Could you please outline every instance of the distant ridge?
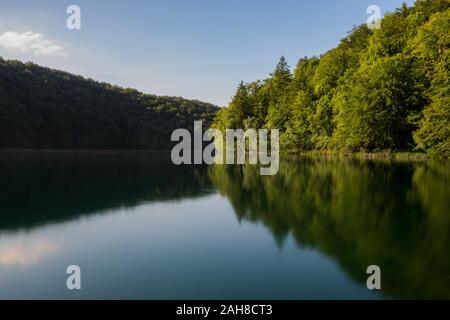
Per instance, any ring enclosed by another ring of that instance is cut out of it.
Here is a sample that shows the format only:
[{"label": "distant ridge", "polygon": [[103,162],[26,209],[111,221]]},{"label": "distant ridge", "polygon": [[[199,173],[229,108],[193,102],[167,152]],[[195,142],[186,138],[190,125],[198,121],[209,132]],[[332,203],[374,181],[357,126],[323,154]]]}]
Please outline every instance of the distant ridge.
[{"label": "distant ridge", "polygon": [[0,57],[0,148],[76,149],[148,149],[165,150],[170,148],[170,135],[175,128],[192,128],[194,120],[203,120],[206,128],[211,123],[218,109],[215,105],[194,100],[189,100],[178,97],[167,97],[145,94],[133,89],[127,89],[64,72],[40,66],[33,63],[24,63],[14,60],[5,60]]}]

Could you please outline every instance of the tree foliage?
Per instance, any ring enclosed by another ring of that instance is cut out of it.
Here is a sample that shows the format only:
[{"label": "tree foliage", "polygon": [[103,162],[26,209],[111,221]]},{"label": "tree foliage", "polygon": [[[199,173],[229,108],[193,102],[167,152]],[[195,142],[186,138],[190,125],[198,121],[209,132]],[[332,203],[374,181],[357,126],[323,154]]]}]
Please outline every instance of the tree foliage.
[{"label": "tree foliage", "polygon": [[[334,48],[319,57],[305,57],[299,60],[292,74],[283,56],[273,72],[267,79],[247,84],[241,83],[236,96],[228,108],[221,111],[215,122],[215,127],[224,129],[228,125],[259,128],[277,128],[281,130],[281,142],[284,150],[329,150],[352,151],[409,150],[422,150],[446,157],[450,156],[449,62],[450,28],[450,0],[419,0],[411,7],[405,5],[382,18],[380,29],[371,30],[365,25],[357,26]],[[236,97],[246,96],[237,102]]]}]

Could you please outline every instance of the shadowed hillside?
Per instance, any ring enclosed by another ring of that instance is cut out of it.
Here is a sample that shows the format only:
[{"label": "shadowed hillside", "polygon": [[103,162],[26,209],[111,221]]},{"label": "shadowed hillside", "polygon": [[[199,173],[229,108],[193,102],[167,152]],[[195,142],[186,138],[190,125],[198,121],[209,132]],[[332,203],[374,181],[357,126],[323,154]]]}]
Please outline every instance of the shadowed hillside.
[{"label": "shadowed hillside", "polygon": [[203,120],[206,127],[210,124],[218,108],[211,104],[174,97],[162,97],[144,94],[132,89],[125,89],[60,71],[42,67],[32,63],[23,63],[12,60],[6,61],[0,58],[0,148],[88,149],[171,149],[170,136],[172,131],[178,128],[186,128],[192,130],[194,120]]}]

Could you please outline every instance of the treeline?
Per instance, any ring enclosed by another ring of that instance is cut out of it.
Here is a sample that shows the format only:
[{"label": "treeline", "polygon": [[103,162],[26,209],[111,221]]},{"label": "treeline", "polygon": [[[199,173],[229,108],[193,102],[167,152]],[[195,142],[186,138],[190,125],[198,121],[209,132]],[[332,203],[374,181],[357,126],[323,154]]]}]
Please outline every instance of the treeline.
[{"label": "treeline", "polygon": [[205,122],[205,126],[211,124],[218,109],[215,105],[193,100],[188,100],[176,97],[162,97],[144,94],[132,89],[126,89],[88,79],[68,73],[42,67],[32,63],[23,63],[13,60],[6,61],[0,57],[0,148],[41,148],[64,149],[169,149],[171,133],[176,128],[192,128],[194,120],[201,120]]},{"label": "treeline", "polygon": [[245,84],[241,83],[229,106],[220,110],[212,126],[220,129],[231,128],[277,128],[281,130],[281,151],[301,150],[370,151],[392,150],[397,151],[423,150],[430,153],[446,157],[450,156],[450,70],[450,0],[417,0],[412,8],[405,5],[382,18],[380,29],[371,30],[365,25],[357,26],[342,40],[338,46],[319,57],[303,58],[298,61],[295,71],[291,71],[283,56],[268,79]]}]

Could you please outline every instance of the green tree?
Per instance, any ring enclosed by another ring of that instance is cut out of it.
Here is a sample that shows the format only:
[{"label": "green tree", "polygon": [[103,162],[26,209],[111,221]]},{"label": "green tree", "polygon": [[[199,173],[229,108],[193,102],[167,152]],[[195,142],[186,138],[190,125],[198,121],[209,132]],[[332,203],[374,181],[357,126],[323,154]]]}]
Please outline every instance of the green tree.
[{"label": "green tree", "polygon": [[282,56],[270,78],[265,85],[268,87],[269,99],[268,114],[266,120],[266,126],[269,128],[277,128],[282,130],[289,116],[289,99],[290,101],[289,91],[292,80],[292,74],[284,56]]},{"label": "green tree", "polygon": [[413,42],[414,52],[418,59],[423,65],[422,70],[431,81],[431,85],[428,91],[431,103],[426,106],[423,112],[423,118],[421,119],[419,129],[415,132],[414,137],[418,147],[431,153],[446,157],[450,157],[450,46],[450,9],[442,13],[436,13],[430,19],[419,31]]},{"label": "green tree", "polygon": [[235,97],[227,111],[227,118],[245,128],[277,128],[281,130],[281,142],[284,150],[327,150],[348,151],[407,150],[420,149],[448,157],[449,129],[449,68],[448,55],[450,28],[450,0],[417,0],[413,6],[402,5],[399,9],[385,15],[381,22],[381,28],[373,31],[364,25],[354,27],[338,46],[318,57],[300,59],[292,75],[285,58],[282,56],[273,73],[266,79],[239,86],[237,96],[243,97],[238,104]]}]

